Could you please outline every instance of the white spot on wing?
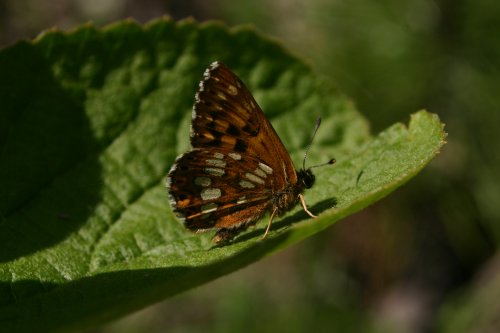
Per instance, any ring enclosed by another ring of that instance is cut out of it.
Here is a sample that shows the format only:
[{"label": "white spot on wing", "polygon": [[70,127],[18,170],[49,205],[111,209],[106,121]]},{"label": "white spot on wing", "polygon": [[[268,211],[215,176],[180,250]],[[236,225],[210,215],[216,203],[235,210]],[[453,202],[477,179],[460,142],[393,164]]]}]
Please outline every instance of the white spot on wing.
[{"label": "white spot on wing", "polygon": [[204,200],[213,200],[218,199],[221,195],[221,190],[217,188],[206,188],[201,191],[201,198]]},{"label": "white spot on wing", "polygon": [[219,177],[224,175],[225,173],[224,169],[216,168],[212,168],[208,167],[204,169],[205,172],[213,176],[219,176]]},{"label": "white spot on wing", "polygon": [[242,204],[247,202],[246,197],[247,196],[243,196],[239,198],[238,199],[236,203],[238,204]]},{"label": "white spot on wing", "polygon": [[267,176],[267,175],[262,169],[258,168],[254,170],[254,173],[258,176],[262,178],[266,178]]},{"label": "white spot on wing", "polygon": [[247,173],[249,172],[245,173],[245,177],[251,181],[255,183],[264,184],[265,184],[265,181],[261,178],[251,173]]},{"label": "white spot on wing", "polygon": [[209,69],[208,67],[205,71],[203,77],[204,75],[204,79],[205,81],[210,79],[211,75],[211,70],[212,72],[213,68],[211,65]]},{"label": "white spot on wing", "polygon": [[179,208],[178,207],[176,199],[169,193],[169,202],[172,208],[173,207],[175,209]]},{"label": "white spot on wing", "polygon": [[254,188],[255,186],[254,184],[246,180],[241,180],[239,183],[240,186],[244,188]]},{"label": "white spot on wing", "polygon": [[220,64],[219,61],[215,61],[211,63],[209,67],[210,67],[210,70],[215,70],[218,66],[219,68]]},{"label": "white spot on wing", "polygon": [[213,166],[223,168],[226,166],[226,162],[222,160],[218,159],[210,159],[206,160],[206,162],[207,164]]},{"label": "white spot on wing", "polygon": [[267,165],[263,163],[259,162],[259,166],[262,170],[268,174],[272,174],[273,173],[273,169]]},{"label": "white spot on wing", "polygon": [[241,160],[241,155],[236,153],[232,153],[234,152],[228,154],[232,159],[237,160]]},{"label": "white spot on wing", "polygon": [[167,176],[165,184],[167,189],[169,189],[170,188],[172,183],[171,178],[170,176]]},{"label": "white spot on wing", "polygon": [[216,152],[214,155],[215,158],[219,159],[223,159],[224,157],[224,155],[222,153]]}]

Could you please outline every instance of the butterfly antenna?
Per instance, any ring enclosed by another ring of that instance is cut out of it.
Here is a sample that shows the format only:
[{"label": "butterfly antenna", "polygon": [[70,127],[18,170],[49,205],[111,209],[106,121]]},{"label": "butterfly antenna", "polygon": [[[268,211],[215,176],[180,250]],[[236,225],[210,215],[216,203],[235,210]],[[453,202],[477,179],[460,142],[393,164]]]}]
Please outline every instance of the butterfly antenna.
[{"label": "butterfly antenna", "polygon": [[318,117],[316,121],[316,124],[312,135],[309,143],[306,149],[303,160],[303,170],[306,170],[305,166],[305,162],[307,157],[308,152],[311,146],[315,136],[320,126],[321,122],[321,117]]},{"label": "butterfly antenna", "polygon": [[310,169],[320,167],[327,165],[336,163],[336,162],[335,158],[333,158],[328,161],[328,162],[317,165],[315,165],[308,168]]},{"label": "butterfly antenna", "polygon": [[[305,165],[306,158],[309,150],[313,142],[315,136],[320,126],[321,122],[321,117],[318,117],[316,121],[316,124],[310,141],[307,147],[304,155],[303,164],[303,170],[306,170]],[[310,169],[323,166],[328,165],[334,164],[336,161],[334,157],[327,162],[322,164],[312,166],[308,169]]]}]

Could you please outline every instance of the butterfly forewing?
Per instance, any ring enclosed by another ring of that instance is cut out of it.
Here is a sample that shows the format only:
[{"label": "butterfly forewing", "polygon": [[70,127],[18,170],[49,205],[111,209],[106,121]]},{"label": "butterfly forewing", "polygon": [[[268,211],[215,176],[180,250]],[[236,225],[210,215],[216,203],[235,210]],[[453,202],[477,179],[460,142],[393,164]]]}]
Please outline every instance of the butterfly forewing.
[{"label": "butterfly forewing", "polygon": [[196,231],[214,228],[224,228],[235,227],[255,220],[262,216],[270,204],[273,191],[274,182],[271,168],[250,155],[244,155],[223,149],[201,149],[192,150],[179,157],[169,175],[169,190],[174,211],[178,217],[183,218],[187,228]]},{"label": "butterfly forewing", "polygon": [[276,171],[276,178],[277,186],[284,186],[288,184],[295,184],[297,180],[295,169],[287,151],[280,139],[249,91],[241,80],[228,68],[218,62],[214,62],[205,72],[199,88],[193,110],[193,116],[191,134],[191,143],[193,147],[214,147],[226,149],[242,154],[252,155],[264,161]]}]

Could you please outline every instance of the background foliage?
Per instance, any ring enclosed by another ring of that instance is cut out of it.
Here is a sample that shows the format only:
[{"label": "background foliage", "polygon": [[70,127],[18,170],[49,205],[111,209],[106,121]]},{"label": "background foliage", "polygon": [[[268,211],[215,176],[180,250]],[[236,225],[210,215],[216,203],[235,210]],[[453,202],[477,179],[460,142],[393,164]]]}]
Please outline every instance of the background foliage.
[{"label": "background foliage", "polygon": [[483,331],[495,325],[500,310],[495,304],[499,277],[497,247],[500,231],[498,224],[500,188],[496,174],[499,167],[499,135],[497,130],[499,97],[496,91],[499,81],[499,5],[492,1],[416,1],[291,1],[140,1],[53,1],[49,4],[32,1],[5,1],[0,4],[1,39],[4,44],[19,38],[33,37],[42,29],[55,25],[68,28],[90,19],[102,24],[121,17],[132,16],[143,21],[167,13],[178,19],[192,14],[199,19],[218,18],[230,23],[253,23],[262,30],[281,39],[352,98],[377,131],[396,121],[406,120],[407,115],[423,107],[439,113],[449,132],[448,145],[439,160],[395,196],[285,252],[203,288],[178,297],[127,320],[108,326],[102,330],[149,330],[166,325],[173,331],[192,331],[212,329],[220,332],[247,328],[257,318],[273,327],[299,327],[294,318],[304,325],[356,331],[365,323],[364,331],[392,328],[396,331],[421,332],[432,330],[451,332]]}]

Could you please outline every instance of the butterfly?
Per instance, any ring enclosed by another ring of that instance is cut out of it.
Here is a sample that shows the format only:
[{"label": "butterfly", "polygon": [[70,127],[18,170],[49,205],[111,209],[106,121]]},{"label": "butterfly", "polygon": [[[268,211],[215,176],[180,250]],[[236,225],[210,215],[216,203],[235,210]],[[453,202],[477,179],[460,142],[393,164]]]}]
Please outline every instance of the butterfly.
[{"label": "butterfly", "polygon": [[[315,181],[311,168],[305,169],[305,156],[302,169],[296,171],[288,152],[274,129],[243,82],[226,66],[220,62],[213,62],[205,71],[196,94],[193,108],[190,138],[192,149],[177,158],[167,176],[167,185],[170,201],[173,211],[189,230],[196,232],[216,230],[213,240],[216,244],[230,241],[240,232],[255,224],[267,211],[272,212],[263,238],[268,234],[274,217],[282,215],[300,202],[306,213],[312,217],[316,217],[308,210],[302,192],[312,187]],[[313,136],[321,123],[319,117]],[[327,164],[332,164],[336,161],[332,159]]]}]

